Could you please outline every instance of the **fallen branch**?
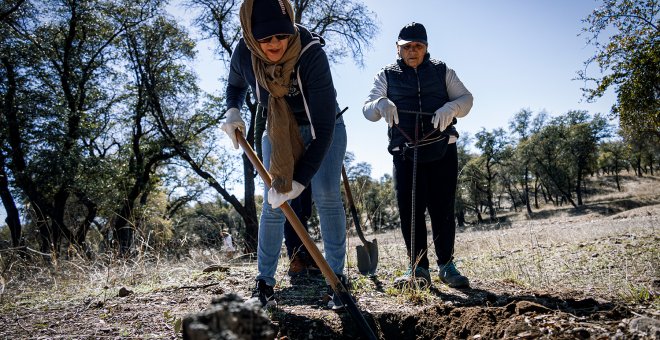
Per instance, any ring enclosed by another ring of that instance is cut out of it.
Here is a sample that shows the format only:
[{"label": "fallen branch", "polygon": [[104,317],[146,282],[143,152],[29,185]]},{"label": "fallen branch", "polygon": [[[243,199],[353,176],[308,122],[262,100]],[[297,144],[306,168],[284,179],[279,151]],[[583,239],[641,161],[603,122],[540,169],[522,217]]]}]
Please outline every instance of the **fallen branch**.
[{"label": "fallen branch", "polygon": [[31,247],[23,246],[19,246],[21,247],[17,247],[11,248],[1,249],[0,252],[20,251],[24,251],[26,250],[39,254],[39,255],[51,257],[53,255],[45,253],[29,248]]},{"label": "fallen branch", "polygon": [[202,289],[217,285],[218,285],[222,282],[216,282],[212,283],[200,285],[190,286],[182,286],[174,288],[174,290],[189,289]]}]

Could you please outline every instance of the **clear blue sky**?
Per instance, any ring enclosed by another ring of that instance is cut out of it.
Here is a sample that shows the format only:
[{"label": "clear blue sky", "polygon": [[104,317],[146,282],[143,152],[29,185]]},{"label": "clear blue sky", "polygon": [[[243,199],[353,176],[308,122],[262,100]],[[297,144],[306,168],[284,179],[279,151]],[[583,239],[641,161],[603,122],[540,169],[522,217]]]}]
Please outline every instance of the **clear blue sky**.
[{"label": "clear blue sky", "polygon": [[349,63],[334,67],[334,79],[341,107],[350,106],[346,116],[349,140],[348,150],[355,153],[357,160],[369,163],[373,166],[372,176],[377,178],[386,173],[391,173],[391,158],[386,150],[386,125],[382,120],[376,123],[369,122],[361,115],[361,107],[372,84],[373,76],[385,65],[395,61],[395,42],[401,27],[412,21],[424,24],[427,30],[430,55],[447,63],[457,74],[474,96],[474,105],[469,115],[459,121],[457,128],[460,133],[474,134],[483,128],[490,130],[501,127],[506,129],[513,114],[526,107],[535,112],[545,110],[552,115],[559,115],[573,109],[587,110],[591,113],[608,113],[615,99],[612,93],[593,104],[584,103],[580,89],[584,83],[573,79],[583,63],[594,51],[579,34],[584,25],[581,21],[600,4],[592,0],[570,0],[538,1],[521,0],[439,1],[398,1],[366,0],[367,6],[377,14],[382,31],[374,42],[374,49],[367,52],[365,69],[361,70]]},{"label": "clear blue sky", "polygon": [[[616,98],[610,93],[593,104],[584,102],[580,89],[583,85],[581,81],[572,80],[587,58],[593,55],[594,51],[579,34],[584,24],[580,21],[600,5],[600,1],[584,0],[503,0],[433,1],[365,0],[365,4],[375,13],[381,30],[373,43],[372,49],[366,51],[365,68],[359,69],[350,59],[332,68],[340,106],[350,108],[344,115],[348,133],[348,151],[353,152],[357,161],[372,164],[372,177],[378,178],[392,170],[391,157],[386,150],[386,125],[382,120],[375,123],[367,121],[362,115],[361,108],[371,87],[374,75],[385,65],[395,61],[395,42],[401,27],[412,21],[424,24],[427,30],[431,56],[444,61],[452,68],[474,96],[474,105],[469,115],[459,121],[457,127],[460,133],[473,135],[482,129],[507,128],[510,118],[522,108],[528,108],[536,113],[545,109],[550,115],[559,115],[573,109],[588,110],[591,114],[608,113]],[[207,43],[199,45],[198,72],[203,90],[214,92],[225,87],[217,79],[226,69],[225,65],[214,61]],[[175,15],[186,21],[187,17],[183,11],[176,11]],[[4,224],[4,209],[0,206],[0,225]]]}]

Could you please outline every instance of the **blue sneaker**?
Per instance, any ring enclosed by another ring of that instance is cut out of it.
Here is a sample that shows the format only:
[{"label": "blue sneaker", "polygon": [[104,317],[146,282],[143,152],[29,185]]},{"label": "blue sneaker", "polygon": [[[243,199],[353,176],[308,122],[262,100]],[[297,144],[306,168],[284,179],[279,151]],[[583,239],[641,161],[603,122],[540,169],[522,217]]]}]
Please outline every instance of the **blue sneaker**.
[{"label": "blue sneaker", "polygon": [[[416,283],[421,287],[425,288],[430,287],[432,282],[430,274],[428,269],[422,267],[416,266],[415,271],[414,278]],[[407,271],[401,276],[395,279],[394,284],[395,287],[400,289],[406,286],[412,286],[413,280],[412,270],[410,266]]]},{"label": "blue sneaker", "polygon": [[453,288],[469,288],[469,282],[468,278],[464,276],[457,270],[453,261],[446,264],[439,267],[439,277],[442,282],[448,285]]}]

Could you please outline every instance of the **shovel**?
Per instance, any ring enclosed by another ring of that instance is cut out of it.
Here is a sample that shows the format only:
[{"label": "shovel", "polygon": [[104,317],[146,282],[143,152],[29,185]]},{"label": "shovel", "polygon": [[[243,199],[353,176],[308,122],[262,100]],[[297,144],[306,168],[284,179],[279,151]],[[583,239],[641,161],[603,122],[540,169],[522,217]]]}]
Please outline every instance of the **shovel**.
[{"label": "shovel", "polygon": [[[375,334],[358,308],[350,294],[333,271],[314,242],[311,238],[291,207],[288,202],[284,202],[280,207],[283,212],[313,259],[320,269],[323,275],[330,285],[334,293],[337,294],[347,310],[355,322],[357,327],[367,339],[373,340],[377,339]],[[239,144],[250,161],[255,168],[267,187],[270,188],[272,179],[262,163],[257,156],[252,148],[244,138],[240,130],[236,130],[235,133]]]},{"label": "shovel", "polygon": [[357,259],[357,264],[359,272],[363,275],[374,275],[377,268],[378,260],[378,253],[377,240],[375,239],[371,242],[367,241],[364,236],[360,225],[360,221],[358,213],[354,203],[346,171],[344,166],[342,166],[342,177],[347,198],[358,236],[363,244],[363,245],[356,245]]}]

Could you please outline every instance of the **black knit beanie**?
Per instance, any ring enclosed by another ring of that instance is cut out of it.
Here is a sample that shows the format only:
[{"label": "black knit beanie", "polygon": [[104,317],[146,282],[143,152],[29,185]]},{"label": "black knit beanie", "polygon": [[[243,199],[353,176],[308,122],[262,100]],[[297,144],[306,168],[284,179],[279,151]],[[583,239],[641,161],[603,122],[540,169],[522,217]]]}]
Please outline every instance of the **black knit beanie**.
[{"label": "black knit beanie", "polygon": [[295,30],[294,25],[286,11],[286,8],[283,2],[288,0],[255,0],[253,4],[252,14],[251,16],[252,32],[255,39],[258,40],[279,34],[294,34]]}]

